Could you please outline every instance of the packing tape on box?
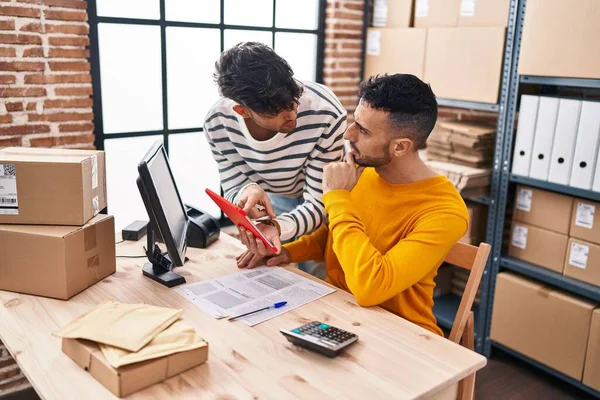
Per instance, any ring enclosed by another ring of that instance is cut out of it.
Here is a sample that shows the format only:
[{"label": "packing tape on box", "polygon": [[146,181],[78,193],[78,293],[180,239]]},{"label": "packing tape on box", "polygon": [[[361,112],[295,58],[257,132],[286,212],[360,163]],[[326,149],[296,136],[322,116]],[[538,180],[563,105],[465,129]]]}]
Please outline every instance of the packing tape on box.
[{"label": "packing tape on box", "polygon": [[540,295],[545,298],[548,298],[553,290],[553,289],[547,286],[544,286],[537,290],[537,294]]}]

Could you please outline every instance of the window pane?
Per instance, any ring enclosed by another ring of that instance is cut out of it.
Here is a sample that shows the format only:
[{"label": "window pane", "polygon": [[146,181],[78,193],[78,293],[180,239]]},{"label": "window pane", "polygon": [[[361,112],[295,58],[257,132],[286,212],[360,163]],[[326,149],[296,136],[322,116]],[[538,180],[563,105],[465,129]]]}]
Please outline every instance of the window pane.
[{"label": "window pane", "polygon": [[261,42],[271,47],[273,46],[272,41],[272,32],[260,31],[236,30],[225,29],[224,34],[224,48],[225,50],[239,43],[244,42],[253,41],[257,42]]},{"label": "window pane", "polygon": [[220,0],[166,0],[165,8],[166,6],[166,19],[170,21],[197,22],[200,23],[220,23]]},{"label": "window pane", "polygon": [[111,24],[102,23],[98,25],[99,38],[100,72],[102,88],[102,100],[104,131],[108,134],[112,133],[154,130],[159,130],[163,128],[162,117],[162,93],[160,27],[154,26]]},{"label": "window pane", "polygon": [[208,188],[220,194],[220,181],[217,165],[213,158],[208,144],[203,133],[190,133],[188,134],[173,134],[169,136],[169,159],[182,200],[187,204],[206,212],[217,218],[221,217],[220,208],[205,194],[205,189]]},{"label": "window pane", "polygon": [[97,0],[97,16],[117,17],[147,19],[154,19],[158,20],[160,16],[159,0]]},{"label": "window pane", "polygon": [[236,25],[272,27],[273,23],[273,0],[225,0],[224,7],[224,19],[225,24]]},{"label": "window pane", "polygon": [[136,182],[138,175],[137,166],[153,143],[157,140],[163,139],[161,136],[115,139],[105,139],[106,164],[108,203],[108,212],[115,217],[115,228],[117,232],[136,220],[143,220],[148,221],[148,216],[143,204]]},{"label": "window pane", "polygon": [[167,49],[167,69],[168,107],[169,129],[202,127],[204,118],[210,108],[219,98],[217,87],[213,80],[214,65],[220,54],[220,31],[216,29],[209,29],[168,27],[166,31]]},{"label": "window pane", "polygon": [[319,0],[304,0],[300,1],[296,0],[276,0],[276,27],[281,28],[316,30],[318,27],[318,22]]},{"label": "window pane", "polygon": [[316,80],[316,61],[317,35],[313,34],[302,34],[277,32],[275,35],[275,49],[279,55],[285,59],[293,69],[295,77],[299,79],[312,80]]}]

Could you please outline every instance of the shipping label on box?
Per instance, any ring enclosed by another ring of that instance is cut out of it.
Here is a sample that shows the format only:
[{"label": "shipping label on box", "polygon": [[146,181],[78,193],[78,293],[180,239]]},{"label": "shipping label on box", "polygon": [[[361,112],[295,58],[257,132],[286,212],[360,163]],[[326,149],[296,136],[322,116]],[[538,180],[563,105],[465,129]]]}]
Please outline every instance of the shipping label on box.
[{"label": "shipping label on box", "polygon": [[466,16],[471,17],[475,15],[476,0],[462,0],[461,2],[460,15],[462,16]]},{"label": "shipping label on box", "polygon": [[571,245],[569,260],[569,264],[578,268],[585,269],[587,265],[590,247],[583,244],[575,242],[572,242]]},{"label": "shipping label on box", "polygon": [[580,202],[577,205],[577,211],[575,223],[577,226],[589,229],[593,229],[595,210],[595,206],[591,204],[588,204]]},{"label": "shipping label on box", "polygon": [[18,215],[18,197],[17,190],[16,169],[16,165],[12,164],[0,164],[0,215]]},{"label": "shipping label on box", "polygon": [[369,30],[367,37],[367,55],[379,56],[381,52],[381,32],[377,30]]},{"label": "shipping label on box", "polygon": [[527,242],[528,228],[524,226],[519,225],[515,225],[513,230],[512,241],[512,245],[519,248],[524,249],[528,248],[527,247]]},{"label": "shipping label on box", "polygon": [[423,18],[428,16],[429,12],[429,0],[416,0],[415,16],[419,18]]},{"label": "shipping label on box", "polygon": [[518,192],[517,200],[517,204],[516,205],[517,209],[527,212],[530,212],[531,210],[532,199],[533,195],[533,191],[529,189],[524,188],[520,188]]}]

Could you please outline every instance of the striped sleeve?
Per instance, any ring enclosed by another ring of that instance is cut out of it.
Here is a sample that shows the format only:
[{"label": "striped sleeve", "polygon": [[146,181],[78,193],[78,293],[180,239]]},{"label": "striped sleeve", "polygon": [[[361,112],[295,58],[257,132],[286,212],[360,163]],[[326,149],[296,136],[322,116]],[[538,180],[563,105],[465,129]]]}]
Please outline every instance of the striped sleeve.
[{"label": "striped sleeve", "polygon": [[204,130],[207,141],[214,158],[218,165],[219,174],[225,198],[233,204],[240,190],[253,182],[222,153],[221,149],[215,144],[211,135],[211,129],[207,129],[205,124]]},{"label": "striped sleeve", "polygon": [[306,180],[303,192],[303,202],[290,212],[282,214],[276,218],[282,227],[281,239],[284,241],[310,233],[319,227],[325,219],[325,209],[322,199],[322,182],[323,168],[326,163],[340,160],[344,146],[343,135],[346,129],[346,116],[343,115],[335,121],[330,130],[325,133],[319,140],[310,155],[306,167]]}]

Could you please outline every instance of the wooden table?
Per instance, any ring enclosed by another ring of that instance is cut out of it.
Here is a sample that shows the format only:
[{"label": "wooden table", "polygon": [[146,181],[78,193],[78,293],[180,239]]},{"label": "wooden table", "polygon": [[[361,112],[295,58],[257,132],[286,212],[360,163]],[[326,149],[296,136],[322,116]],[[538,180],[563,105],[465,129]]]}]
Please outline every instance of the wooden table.
[{"label": "wooden table", "polygon": [[[484,357],[437,336],[378,307],[364,308],[357,306],[353,296],[340,290],[319,300],[253,327],[240,323],[214,319],[175,292],[142,276],[141,267],[145,259],[119,258],[116,273],[67,301],[0,291],[0,337],[40,396],[45,399],[113,399],[113,395],[98,382],[61,352],[61,342],[50,333],[106,299],[133,303],[138,302],[183,309],[184,315],[210,344],[208,363],[133,394],[130,398],[259,399],[327,398],[366,399],[438,397],[455,387],[456,382],[483,367],[487,363]],[[357,333],[361,339],[343,355],[333,359],[293,346],[278,332],[281,327],[290,328],[312,320],[319,320]],[[186,266],[177,270],[189,283],[236,272],[235,256],[242,251],[240,242],[222,233],[220,240],[206,250],[188,249]],[[144,241],[118,245],[117,255],[141,255]],[[286,267],[299,273],[304,274],[293,267]]]}]

